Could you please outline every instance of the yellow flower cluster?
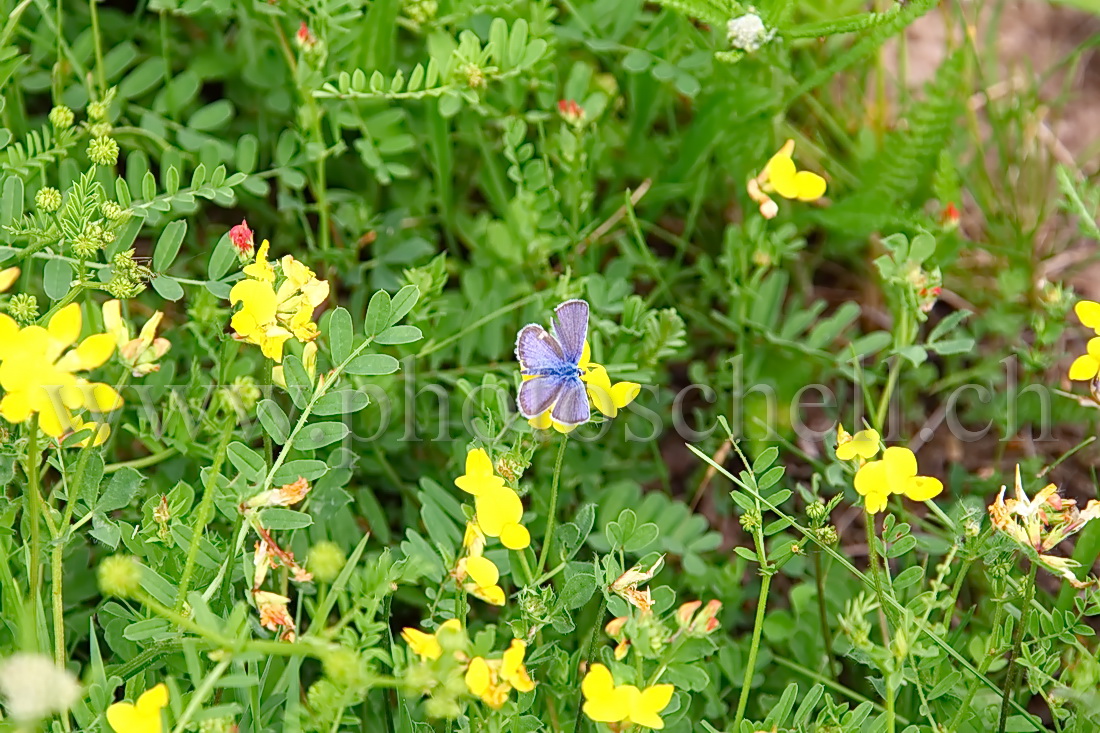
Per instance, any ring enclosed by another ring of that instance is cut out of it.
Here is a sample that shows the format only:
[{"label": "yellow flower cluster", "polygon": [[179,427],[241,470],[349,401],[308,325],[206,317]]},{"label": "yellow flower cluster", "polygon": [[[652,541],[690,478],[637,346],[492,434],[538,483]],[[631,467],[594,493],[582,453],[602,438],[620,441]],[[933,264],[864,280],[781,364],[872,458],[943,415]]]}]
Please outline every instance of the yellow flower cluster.
[{"label": "yellow flower cluster", "polygon": [[[619,382],[612,384],[606,367],[591,360],[590,343],[586,340],[578,366],[582,373],[581,378],[585,383],[591,404],[601,413],[610,419],[616,417],[619,410],[627,406],[637,397],[641,388],[639,384],[632,382]],[[560,433],[569,433],[578,426],[562,424],[552,419],[550,409],[542,414],[528,420],[529,424],[536,429],[548,429],[552,427]],[[527,375],[524,379],[535,378]]]},{"label": "yellow flower cluster", "polygon": [[639,726],[659,730],[664,728],[664,721],[659,715],[669,703],[675,690],[672,684],[655,684],[642,690],[632,685],[616,685],[609,669],[603,664],[597,663],[592,665],[582,682],[582,693],[585,699],[583,711],[592,721]]},{"label": "yellow flower cluster", "polygon": [[1081,565],[1075,560],[1048,554],[1050,550],[1081,529],[1091,520],[1100,518],[1100,501],[1090,500],[1084,510],[1077,509],[1076,500],[1061,497],[1055,484],[1049,484],[1029,500],[1023,489],[1019,465],[1015,475],[1015,499],[1005,499],[1007,487],[1003,485],[997,499],[988,509],[993,526],[1021,545],[1032,549],[1037,553],[1039,562],[1052,572],[1061,576],[1079,589],[1091,584],[1079,581],[1073,571]]},{"label": "yellow flower cluster", "polygon": [[483,534],[489,537],[499,538],[508,549],[520,550],[530,546],[530,533],[522,524],[523,506],[518,494],[512,489],[506,486],[503,478],[495,474],[493,465],[485,449],[479,448],[468,452],[466,460],[466,473],[454,480],[457,487],[474,496],[477,524]]},{"label": "yellow flower cluster", "polygon": [[288,254],[280,260],[281,277],[267,260],[270,244],[265,239],[256,253],[255,261],[242,269],[247,278],[235,284],[230,293],[230,303],[243,306],[232,318],[231,325],[240,339],[260,346],[263,354],[277,363],[282,361],[284,344],[291,337],[303,343],[309,343],[319,336],[318,326],[313,321],[314,311],[328,298],[329,288],[327,281],[319,280],[310,269]]},{"label": "yellow flower cluster", "polygon": [[528,674],[524,664],[526,643],[518,639],[513,639],[509,648],[503,652],[501,659],[486,659],[482,657],[476,657],[471,660],[466,672],[465,681],[468,689],[493,709],[500,709],[507,700],[512,689],[522,692],[531,692],[536,685]]},{"label": "yellow flower cluster", "polygon": [[1093,329],[1097,336],[1089,340],[1086,349],[1086,354],[1077,357],[1071,365],[1068,375],[1071,380],[1078,381],[1089,381],[1097,377],[1100,372],[1100,303],[1084,300],[1076,304],[1074,310],[1083,325]]},{"label": "yellow flower cluster", "polygon": [[[525,666],[526,643],[519,639],[513,639],[508,649],[504,651],[499,659],[477,656],[469,659],[463,649],[457,650],[454,657],[465,664],[464,680],[467,690],[494,709],[500,709],[507,701],[511,691],[530,692],[536,687]],[[464,649],[470,644],[462,632],[461,624],[458,619],[451,619],[441,624],[435,633],[430,634],[411,627],[404,628],[401,635],[411,650],[423,661],[437,661],[443,656],[445,642],[453,649],[456,645]]]},{"label": "yellow flower cluster", "polygon": [[778,213],[778,206],[768,194],[773,192],[788,200],[814,201],[822,197],[825,193],[827,185],[825,179],[816,173],[798,170],[793,160],[793,156],[795,144],[793,140],[787,140],[783,147],[769,160],[760,174],[749,181],[747,188],[750,198],[758,204],[761,215],[768,219],[774,218]]},{"label": "yellow flower cluster", "polygon": [[0,404],[0,417],[11,423],[21,423],[37,413],[40,427],[47,435],[57,438],[86,424],[73,418],[71,411],[86,408],[94,413],[105,413],[119,408],[123,402],[117,391],[107,384],[90,382],[75,375],[80,372],[97,368],[107,361],[115,351],[115,338],[107,333],[90,335],[72,348],[79,338],[82,327],[81,307],[74,303],[59,310],[50,320],[46,328],[34,325],[21,328],[9,317],[0,313],[0,387],[5,392]]},{"label": "yellow flower cluster", "polygon": [[854,487],[863,498],[866,512],[875,514],[885,510],[890,494],[902,494],[915,501],[925,501],[940,495],[944,485],[936,478],[917,475],[918,468],[915,455],[910,449],[902,447],[885,448],[880,460],[870,460],[878,454],[880,447],[880,437],[877,431],[870,429],[857,432],[854,437],[847,433],[842,426],[838,426],[837,457],[842,460],[858,460],[861,465],[855,476]]},{"label": "yellow flower cluster", "polygon": [[163,733],[162,709],[167,706],[169,697],[166,685],[161,683],[143,693],[135,703],[125,702],[117,702],[108,707],[106,714],[107,720],[116,733]]}]

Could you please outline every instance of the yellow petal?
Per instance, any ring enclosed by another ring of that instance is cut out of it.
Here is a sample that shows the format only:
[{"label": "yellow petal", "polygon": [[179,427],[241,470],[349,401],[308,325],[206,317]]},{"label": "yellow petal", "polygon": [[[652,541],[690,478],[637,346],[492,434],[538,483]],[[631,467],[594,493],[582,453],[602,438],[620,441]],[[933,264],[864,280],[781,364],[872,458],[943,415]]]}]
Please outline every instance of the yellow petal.
[{"label": "yellow petal", "polygon": [[505,526],[517,523],[521,520],[523,512],[522,503],[516,492],[509,488],[503,486],[498,488],[481,492],[475,497],[475,507],[479,526],[484,533],[491,537],[499,537]]},{"label": "yellow petal", "polygon": [[90,384],[90,395],[85,403],[90,410],[101,413],[108,412],[118,409],[123,405],[123,400],[117,391],[112,387],[106,384],[100,383]]},{"label": "yellow petal", "polygon": [[230,304],[242,303],[244,311],[249,313],[257,322],[262,324],[274,321],[278,304],[274,290],[269,283],[256,280],[245,279],[238,282],[230,291]]},{"label": "yellow petal", "polygon": [[625,381],[614,384],[611,388],[611,396],[614,403],[617,408],[622,409],[634,401],[640,392],[641,384]]},{"label": "yellow petal", "polygon": [[910,499],[916,501],[925,501],[931,499],[940,494],[943,490],[943,484],[937,479],[933,477],[917,476],[909,480],[904,493]]},{"label": "yellow petal", "polygon": [[105,331],[114,337],[117,345],[121,347],[130,340],[130,334],[129,327],[122,318],[121,313],[121,302],[115,298],[104,303],[102,310],[105,327]]},{"label": "yellow petal", "polygon": [[599,412],[610,418],[614,418],[618,411],[611,394],[611,383],[605,367],[601,365],[591,365],[587,373],[581,378],[586,382],[587,390],[593,404]]},{"label": "yellow petal", "polygon": [[1100,337],[1090,339],[1087,343],[1086,348],[1087,353],[1092,357],[1100,362]]},{"label": "yellow petal", "polygon": [[629,694],[621,688],[616,688],[610,672],[604,664],[594,663],[582,681],[582,693],[586,700],[582,711],[592,720],[598,722],[617,722],[625,720],[630,713]]},{"label": "yellow petal", "polygon": [[885,510],[888,502],[888,493],[873,492],[866,495],[864,501],[866,511],[872,514],[876,514]]},{"label": "yellow petal", "polygon": [[77,303],[71,303],[60,310],[51,317],[48,326],[48,332],[51,338],[67,347],[75,342],[79,336],[82,323],[82,317],[80,307]]},{"label": "yellow petal", "polygon": [[476,657],[470,662],[465,675],[465,683],[470,692],[480,697],[486,694],[492,683],[492,676],[491,671],[485,659],[481,657]]},{"label": "yellow petal", "polygon": [[789,156],[778,154],[770,160],[767,169],[769,182],[777,193],[785,198],[792,199],[797,197],[798,191],[796,180],[797,171],[794,162]]},{"label": "yellow petal", "polygon": [[909,478],[915,476],[917,472],[917,463],[915,455],[910,449],[902,447],[889,447],[883,453],[883,462],[886,466],[888,490],[893,493],[902,493]]},{"label": "yellow petal", "polygon": [[483,588],[495,585],[499,579],[499,570],[490,559],[483,557],[470,557],[466,559],[466,570],[469,576],[474,582],[478,586]]},{"label": "yellow petal", "polygon": [[28,419],[32,413],[31,403],[27,391],[19,391],[17,392],[8,392],[0,401],[0,416],[9,423],[16,424],[21,423]]},{"label": "yellow petal", "polygon": [[868,462],[860,467],[854,478],[854,487],[859,494],[866,497],[872,494],[889,494],[886,465],[882,460]]},{"label": "yellow petal", "polygon": [[589,342],[586,338],[583,345],[581,358],[578,363],[579,368],[583,371],[589,368],[591,361],[591,350]]},{"label": "yellow petal", "polygon": [[16,267],[11,267],[0,271],[0,293],[7,291],[18,279],[21,273],[20,268]]},{"label": "yellow petal", "polygon": [[426,633],[418,629],[410,627],[407,627],[402,630],[401,635],[412,651],[420,657],[432,660],[438,659],[442,654],[442,649],[435,635]]},{"label": "yellow petal", "polygon": [[478,586],[475,584],[468,584],[466,587],[467,591],[481,600],[496,606],[503,606],[506,599],[503,589],[498,585],[493,585],[485,587]]},{"label": "yellow petal", "polygon": [[1077,303],[1074,308],[1075,312],[1084,326],[1100,331],[1100,303],[1087,300],[1082,300]]},{"label": "yellow petal", "polygon": [[670,684],[662,684],[649,687],[639,693],[631,695],[631,708],[629,718],[634,724],[658,730],[664,727],[662,719],[659,714],[669,703],[674,692],[674,687]]},{"label": "yellow petal", "polygon": [[141,695],[137,702],[137,709],[144,711],[158,711],[167,705],[168,701],[168,689],[164,683],[160,683]]},{"label": "yellow petal", "polygon": [[521,524],[517,523],[513,523],[504,526],[500,534],[500,539],[503,545],[509,549],[516,550],[521,550],[527,548],[530,544],[531,537],[529,531]]},{"label": "yellow petal", "polygon": [[13,353],[14,342],[19,333],[20,329],[16,321],[6,314],[0,314],[0,360]]},{"label": "yellow petal", "polygon": [[99,367],[109,359],[116,347],[116,341],[109,333],[94,334],[83,340],[71,354],[75,354],[78,370],[89,370]]},{"label": "yellow petal", "polygon": [[799,171],[794,177],[794,184],[797,198],[802,201],[813,201],[823,196],[826,190],[826,180],[818,174],[807,171]]},{"label": "yellow petal", "polygon": [[1094,378],[1100,370],[1100,362],[1089,354],[1085,354],[1076,358],[1071,365],[1068,373],[1069,379],[1076,381],[1088,381]]},{"label": "yellow petal", "polygon": [[535,686],[524,665],[526,645],[522,640],[514,639],[509,648],[503,652],[501,674],[502,678],[515,689],[521,692],[528,692],[533,690]]}]

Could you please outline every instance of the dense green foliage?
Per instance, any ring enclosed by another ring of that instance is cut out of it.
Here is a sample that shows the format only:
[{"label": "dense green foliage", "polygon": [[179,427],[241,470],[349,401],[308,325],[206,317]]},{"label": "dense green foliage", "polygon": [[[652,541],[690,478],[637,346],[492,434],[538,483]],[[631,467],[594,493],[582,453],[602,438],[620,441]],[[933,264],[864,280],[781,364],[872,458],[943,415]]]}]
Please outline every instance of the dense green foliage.
[{"label": "dense green foliage", "polygon": [[[1065,378],[1070,357],[1086,351],[1065,269],[1050,265],[1072,241],[1099,241],[1100,187],[1033,140],[1040,115],[1039,81],[1004,98],[979,36],[958,32],[978,19],[970,3],[763,0],[560,0],[153,0],[130,7],[69,0],[0,0],[0,321],[0,674],[5,731],[611,731],[652,728],[651,706],[669,732],[1095,731],[1100,724],[1093,568],[1100,551],[1094,471],[1097,402]],[[595,417],[572,432],[537,428],[517,413],[516,331],[576,297],[590,304],[591,365],[582,363]],[[1019,464],[1028,497],[1053,480],[1067,491],[1019,520],[1061,542],[1040,547],[990,507]],[[907,82],[903,30],[935,14],[947,28],[943,60],[922,89]],[[494,476],[476,478],[484,495],[455,487],[473,449],[486,449]],[[837,457],[838,426],[878,431],[866,455]],[[803,193],[824,177],[826,194],[788,195],[779,169],[790,139]],[[607,411],[592,384],[603,364],[618,397],[640,387]],[[533,690],[509,666],[512,640],[522,641]],[[921,465],[875,481],[906,445]],[[490,529],[502,515],[531,535],[528,547]],[[167,706],[125,706],[163,681]],[[599,693],[592,673],[605,664],[619,687]],[[30,388],[83,390],[36,403]],[[597,723],[597,697],[626,714]]]}]

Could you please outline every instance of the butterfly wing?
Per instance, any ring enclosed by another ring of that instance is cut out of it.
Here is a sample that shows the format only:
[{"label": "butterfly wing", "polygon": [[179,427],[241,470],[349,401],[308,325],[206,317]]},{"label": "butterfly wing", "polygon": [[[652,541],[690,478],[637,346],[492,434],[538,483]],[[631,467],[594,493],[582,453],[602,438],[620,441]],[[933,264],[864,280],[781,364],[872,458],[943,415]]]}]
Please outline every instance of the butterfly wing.
[{"label": "butterfly wing", "polygon": [[578,376],[567,380],[563,383],[552,409],[551,416],[554,420],[565,425],[579,425],[589,420],[591,412],[585,385]]},{"label": "butterfly wing", "polygon": [[566,360],[562,347],[556,338],[542,327],[536,324],[529,324],[521,329],[517,337],[515,352],[523,373],[530,374],[536,374],[545,373],[559,366]]},{"label": "butterfly wing", "polygon": [[518,408],[523,417],[530,419],[541,415],[554,406],[567,382],[567,381],[559,377],[547,376],[538,376],[522,382],[518,391],[517,400]]},{"label": "butterfly wing", "polygon": [[577,364],[580,360],[587,335],[589,315],[589,305],[585,300],[575,299],[561,303],[555,310],[555,317],[552,323],[553,333],[560,345],[565,359],[572,364]]}]

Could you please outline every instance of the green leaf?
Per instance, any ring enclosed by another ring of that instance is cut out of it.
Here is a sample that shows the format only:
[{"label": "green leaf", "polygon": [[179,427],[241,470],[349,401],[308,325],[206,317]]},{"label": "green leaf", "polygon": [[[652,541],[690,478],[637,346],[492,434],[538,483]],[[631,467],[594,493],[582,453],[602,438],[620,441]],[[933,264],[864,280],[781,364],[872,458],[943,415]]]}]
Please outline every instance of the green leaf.
[{"label": "green leaf", "polygon": [[283,365],[283,373],[287,388],[292,400],[297,407],[302,408],[306,406],[313,391],[313,384],[300,358],[296,355],[289,355],[284,358]]},{"label": "green leaf", "polygon": [[596,589],[597,585],[595,577],[591,574],[585,573],[580,573],[570,577],[564,586],[559,596],[559,602],[565,610],[574,610],[582,607],[590,600]]},{"label": "green leaf", "polygon": [[311,526],[313,522],[312,517],[305,513],[281,507],[272,507],[261,510],[259,514],[260,523],[266,530],[291,530],[300,529]]},{"label": "green leaf", "polygon": [[302,478],[312,482],[322,477],[328,472],[329,468],[324,461],[308,459],[285,462],[275,473],[273,480],[274,485],[284,485]]},{"label": "green leaf", "polygon": [[295,447],[304,450],[311,450],[326,446],[341,440],[348,435],[350,431],[347,425],[341,422],[323,422],[310,424],[305,426],[295,440]]},{"label": "green leaf", "polygon": [[56,301],[61,299],[69,292],[73,278],[73,272],[70,263],[64,260],[52,259],[45,263],[43,275],[43,288],[47,296],[52,300]]},{"label": "green leaf", "polygon": [[193,129],[203,131],[210,131],[220,129],[229,123],[233,116],[235,111],[232,103],[226,99],[220,99],[204,106],[195,112],[188,121],[187,126]]},{"label": "green leaf", "polygon": [[375,336],[374,339],[375,343],[385,345],[391,345],[411,343],[422,339],[423,335],[420,328],[414,326],[404,325],[398,326],[391,326]]},{"label": "green leaf", "polygon": [[266,399],[257,404],[257,414],[262,425],[274,442],[281,444],[285,443],[288,439],[291,427],[290,420],[280,406],[272,400]]},{"label": "green leaf", "polygon": [[367,407],[370,403],[369,397],[366,393],[355,390],[342,390],[324,395],[315,403],[313,413],[320,416],[341,415],[351,414]]},{"label": "green leaf", "polygon": [[398,371],[400,365],[397,359],[389,355],[381,354],[364,354],[354,359],[346,369],[347,373],[354,375],[371,376],[387,375]]},{"label": "green leaf", "polygon": [[329,318],[328,323],[328,340],[333,361],[338,365],[346,360],[352,353],[354,335],[352,321],[349,311],[342,307],[337,307]]},{"label": "green leaf", "polygon": [[131,505],[144,480],[143,476],[136,470],[126,466],[115,473],[97,501],[95,507],[96,513],[108,513]]},{"label": "green leaf", "polygon": [[266,472],[266,463],[261,455],[246,445],[238,441],[234,441],[228,446],[227,455],[230,462],[247,482],[256,482]]},{"label": "green leaf", "polygon": [[391,304],[391,310],[388,325],[392,326],[401,320],[408,314],[418,301],[420,294],[418,287],[414,285],[405,285],[393,298]]},{"label": "green leaf", "polygon": [[208,277],[212,280],[220,280],[229,270],[237,259],[237,251],[230,239],[227,231],[218,241],[211,255],[208,267]]},{"label": "green leaf", "polygon": [[154,248],[152,262],[153,269],[157,272],[165,272],[172,264],[178,254],[187,230],[187,220],[178,220],[170,223],[165,226]]},{"label": "green leaf", "polygon": [[391,299],[389,293],[383,290],[379,290],[372,296],[367,310],[365,326],[367,337],[373,337],[385,330],[390,322],[391,306]]},{"label": "green leaf", "polygon": [[181,299],[185,294],[183,289],[179,282],[174,278],[165,275],[161,275],[156,277],[152,278],[151,283],[154,290],[163,298],[170,301],[175,302]]}]

